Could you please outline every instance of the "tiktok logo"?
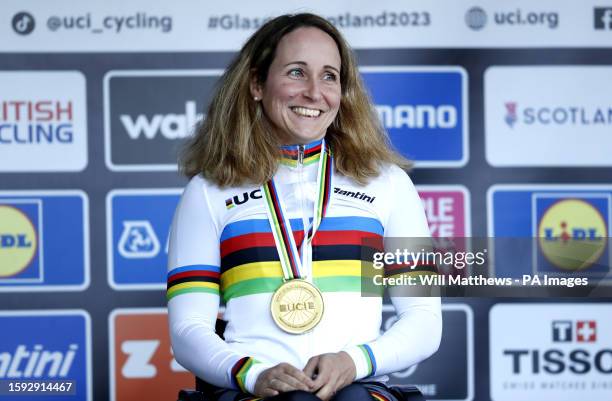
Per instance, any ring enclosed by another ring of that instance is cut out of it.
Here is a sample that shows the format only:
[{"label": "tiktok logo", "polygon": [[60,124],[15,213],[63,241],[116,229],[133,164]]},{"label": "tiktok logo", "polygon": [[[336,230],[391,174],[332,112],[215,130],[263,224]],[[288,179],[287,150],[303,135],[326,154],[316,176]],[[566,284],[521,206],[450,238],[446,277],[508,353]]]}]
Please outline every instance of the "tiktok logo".
[{"label": "tiktok logo", "polygon": [[13,17],[12,21],[12,25],[13,29],[17,34],[22,35],[28,35],[34,30],[35,26],[35,22],[34,18],[30,13],[26,12],[19,12]]}]

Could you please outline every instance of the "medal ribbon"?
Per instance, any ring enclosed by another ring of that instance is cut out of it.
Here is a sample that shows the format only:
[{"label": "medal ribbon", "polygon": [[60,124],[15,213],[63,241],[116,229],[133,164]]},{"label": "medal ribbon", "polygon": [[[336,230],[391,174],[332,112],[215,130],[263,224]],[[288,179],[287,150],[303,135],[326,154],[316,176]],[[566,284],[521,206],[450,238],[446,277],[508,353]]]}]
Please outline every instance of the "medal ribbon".
[{"label": "medal ribbon", "polygon": [[[301,258],[296,245],[289,219],[286,214],[274,180],[270,179],[261,188],[267,208],[266,209],[284,275],[285,280],[303,277]],[[319,162],[317,178],[317,197],[314,206],[313,221],[304,242],[312,240],[326,212],[330,197],[333,168],[333,158],[324,141],[321,146],[321,156]]]}]

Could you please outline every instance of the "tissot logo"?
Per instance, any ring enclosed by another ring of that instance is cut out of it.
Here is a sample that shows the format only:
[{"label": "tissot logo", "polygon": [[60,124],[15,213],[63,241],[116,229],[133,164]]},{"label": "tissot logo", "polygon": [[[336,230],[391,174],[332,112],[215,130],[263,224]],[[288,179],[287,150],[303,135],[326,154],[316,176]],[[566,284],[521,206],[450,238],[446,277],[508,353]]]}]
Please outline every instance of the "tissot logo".
[{"label": "tissot logo", "polygon": [[585,321],[581,320],[577,321],[565,320],[556,320],[552,322],[552,334],[553,342],[570,343],[574,341],[577,342],[595,342],[597,337],[596,332],[597,322],[593,320]]},{"label": "tissot logo", "polygon": [[594,7],[594,28],[597,30],[612,30],[612,7]]},{"label": "tissot logo", "polygon": [[[490,314],[490,339],[491,399],[498,401],[525,399],[562,400],[586,399],[591,400],[609,400],[609,384],[612,377],[612,341],[609,319],[610,304],[543,304],[498,304],[493,307]],[[511,337],[507,333],[514,329],[519,318],[522,326],[530,329],[515,331]]]},{"label": "tissot logo", "polygon": [[250,199],[262,199],[261,189],[256,189],[249,192],[247,191],[243,192],[242,194],[236,195],[231,198],[226,199],[225,204],[228,210],[233,208],[238,205],[244,204]]},{"label": "tissot logo", "polygon": [[215,70],[161,70],[159,71],[112,71],[105,76],[104,85],[105,109],[105,156],[107,167],[116,171],[150,171],[175,170],[179,151],[185,140],[192,135],[204,117],[203,112],[212,94],[213,87],[222,72]]}]

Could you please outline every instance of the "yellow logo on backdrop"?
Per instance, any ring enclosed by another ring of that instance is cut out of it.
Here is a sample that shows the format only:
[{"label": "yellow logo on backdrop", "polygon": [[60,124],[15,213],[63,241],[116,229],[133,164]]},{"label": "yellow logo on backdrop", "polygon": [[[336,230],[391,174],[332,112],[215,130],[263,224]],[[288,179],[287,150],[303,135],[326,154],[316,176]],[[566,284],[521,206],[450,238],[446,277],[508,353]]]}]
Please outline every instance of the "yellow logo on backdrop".
[{"label": "yellow logo on backdrop", "polygon": [[582,270],[588,268],[600,258],[606,247],[607,223],[601,213],[591,204],[584,200],[578,199],[565,199],[554,203],[544,213],[539,223],[538,232],[538,239],[541,250],[546,258],[554,265],[565,270]]},{"label": "yellow logo on backdrop", "polygon": [[0,277],[7,277],[16,275],[28,267],[36,255],[37,245],[37,235],[36,230],[29,218],[21,211],[13,206],[5,205],[0,205]]}]

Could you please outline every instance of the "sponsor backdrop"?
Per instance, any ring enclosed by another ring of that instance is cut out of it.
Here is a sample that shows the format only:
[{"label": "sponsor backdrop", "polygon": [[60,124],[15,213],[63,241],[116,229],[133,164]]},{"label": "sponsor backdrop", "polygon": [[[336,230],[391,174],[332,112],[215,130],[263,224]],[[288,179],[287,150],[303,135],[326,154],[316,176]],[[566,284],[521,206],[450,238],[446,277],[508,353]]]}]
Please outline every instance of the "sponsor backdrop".
[{"label": "sponsor backdrop", "polygon": [[[411,175],[417,185],[434,237],[539,237],[536,250],[496,249],[492,275],[553,274],[575,267],[570,260],[554,258],[561,243],[576,237],[600,247],[589,274],[604,283],[612,252],[605,246],[612,224],[612,1],[386,0],[368,3],[315,1],[211,2],[69,1],[4,0],[0,8],[0,379],[64,380],[75,384],[70,400],[172,400],[179,388],[193,385],[193,378],[173,360],[166,327],[165,286],[168,227],[185,181],[176,171],[177,152],[203,114],[217,79],[242,43],[266,18],[286,12],[312,11],[325,16],[344,32],[357,53],[361,71],[382,122],[399,151],[416,162]],[[612,305],[609,299],[536,299],[448,298],[444,300],[444,333],[440,351],[428,360],[389,377],[394,385],[416,384],[431,400],[609,400],[612,393]],[[385,307],[383,331],[395,321],[391,306]],[[47,399],[68,399],[57,394]]]}]

